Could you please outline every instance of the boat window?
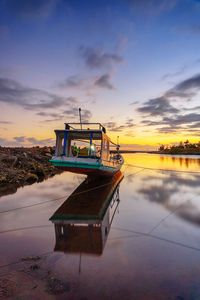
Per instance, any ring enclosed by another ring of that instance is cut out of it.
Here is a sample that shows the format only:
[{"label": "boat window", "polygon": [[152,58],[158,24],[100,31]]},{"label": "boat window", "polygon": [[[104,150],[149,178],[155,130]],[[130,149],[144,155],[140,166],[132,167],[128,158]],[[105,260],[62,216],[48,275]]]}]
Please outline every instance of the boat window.
[{"label": "boat window", "polygon": [[91,142],[90,140],[86,140],[72,139],[70,144],[69,155],[67,156],[83,158],[89,157],[87,158],[98,158],[100,157],[101,141],[99,140],[95,140]]},{"label": "boat window", "polygon": [[57,132],[56,151],[56,155],[67,156],[67,157],[94,158],[100,158],[101,156],[101,142],[102,136],[101,132],[94,132],[88,129],[87,131],[63,131]]}]

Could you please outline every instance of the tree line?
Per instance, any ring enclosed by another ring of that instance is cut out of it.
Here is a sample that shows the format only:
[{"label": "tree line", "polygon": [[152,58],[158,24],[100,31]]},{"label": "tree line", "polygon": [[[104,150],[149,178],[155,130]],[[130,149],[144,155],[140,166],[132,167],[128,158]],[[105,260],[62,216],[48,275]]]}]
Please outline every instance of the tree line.
[{"label": "tree line", "polygon": [[162,153],[175,154],[183,153],[184,154],[200,154],[200,141],[196,143],[190,143],[189,140],[187,140],[183,142],[182,141],[177,145],[173,145],[169,146],[161,145],[158,150]]}]

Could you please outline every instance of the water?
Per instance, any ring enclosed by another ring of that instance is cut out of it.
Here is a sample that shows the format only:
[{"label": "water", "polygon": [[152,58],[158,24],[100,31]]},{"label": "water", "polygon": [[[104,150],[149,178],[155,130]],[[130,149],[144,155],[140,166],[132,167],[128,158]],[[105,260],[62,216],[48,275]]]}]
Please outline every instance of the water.
[{"label": "water", "polygon": [[[84,180],[85,176],[64,173],[41,183],[18,189],[16,194],[4,196],[0,200],[0,211],[11,211],[0,214],[0,275],[5,277],[14,272],[16,281],[21,275],[21,268],[25,270],[24,274],[29,276],[31,272],[27,273],[25,263],[20,261],[22,257],[38,255],[42,257],[40,269],[34,273],[34,280],[44,281],[44,274],[52,274],[68,287],[57,295],[50,293],[42,286],[38,292],[45,293],[45,299],[101,299],[192,299],[200,299],[200,269],[199,265],[200,255],[200,183],[200,158],[193,156],[162,156],[150,154],[124,154],[125,164],[122,170],[124,177],[119,186],[114,186],[114,195],[109,195],[110,185],[98,188],[87,194],[89,198],[98,199],[99,205],[104,207],[102,218],[98,225],[90,226],[96,222],[91,212],[83,223],[81,212],[87,214],[89,209],[79,194],[79,214],[67,221],[63,229],[57,222],[59,231],[56,236],[56,227],[49,219],[72,193]],[[19,291],[20,295],[34,295],[30,288],[24,285],[23,290]],[[72,203],[73,209],[77,209],[74,199]],[[86,227],[81,226],[85,222],[91,225]],[[12,295],[15,300],[18,290]],[[15,210],[11,209],[29,206],[29,207]],[[102,190],[108,189],[103,197]],[[99,200],[104,197],[107,202]],[[67,233],[64,238],[65,229]]]}]

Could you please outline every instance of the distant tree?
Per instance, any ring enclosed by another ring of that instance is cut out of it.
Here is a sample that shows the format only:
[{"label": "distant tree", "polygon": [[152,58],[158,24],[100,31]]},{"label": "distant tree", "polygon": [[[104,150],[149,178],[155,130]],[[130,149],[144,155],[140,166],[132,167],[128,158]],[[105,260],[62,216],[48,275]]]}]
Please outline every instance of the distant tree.
[{"label": "distant tree", "polygon": [[184,149],[184,145],[182,141],[179,143],[179,148]]},{"label": "distant tree", "polygon": [[200,141],[197,143],[190,143],[189,140],[187,140],[183,142],[182,141],[178,144],[169,146],[167,145],[160,145],[159,150],[159,151],[170,154],[180,154],[178,153],[187,154],[200,154]]},{"label": "distant tree", "polygon": [[165,146],[163,145],[162,144],[159,148],[159,151],[164,151],[165,150]]},{"label": "distant tree", "polygon": [[184,143],[186,149],[187,147],[188,149],[189,142],[188,138]]}]

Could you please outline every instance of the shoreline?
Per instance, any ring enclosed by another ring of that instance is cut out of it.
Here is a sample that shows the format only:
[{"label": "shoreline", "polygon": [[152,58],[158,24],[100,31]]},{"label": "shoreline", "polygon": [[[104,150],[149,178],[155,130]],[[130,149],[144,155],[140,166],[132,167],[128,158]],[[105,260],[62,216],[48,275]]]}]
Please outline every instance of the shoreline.
[{"label": "shoreline", "polygon": [[[54,148],[45,146],[41,147],[38,146],[29,148],[19,147],[0,147],[0,197],[10,194],[16,193],[17,189],[21,187],[45,180],[57,174],[61,174],[63,171],[53,166],[49,161],[52,156],[54,152]],[[120,154],[134,154],[138,153],[151,154],[167,155],[172,156],[186,156],[193,155],[200,156],[200,153],[169,153],[161,151],[120,150]],[[114,149],[111,153],[117,153]]]},{"label": "shoreline", "polygon": [[[142,151],[138,150],[139,151],[133,150],[122,150],[120,151],[119,152],[119,153],[124,154],[133,154],[138,153],[155,154],[170,155],[199,155],[200,157],[200,152],[196,153],[192,152],[194,153],[182,153],[184,152],[176,153],[163,152],[159,151],[144,151],[140,150]],[[112,149],[111,153],[117,153],[117,151],[113,150]]]},{"label": "shoreline", "polygon": [[14,148],[8,147],[0,147],[0,197],[6,195],[15,193],[19,187],[21,187],[32,184],[36,182],[40,182],[50,177],[53,177],[54,175],[62,173],[62,171],[53,166],[49,161],[49,160],[54,152],[54,149],[51,147],[36,147],[28,148],[18,147]]}]

